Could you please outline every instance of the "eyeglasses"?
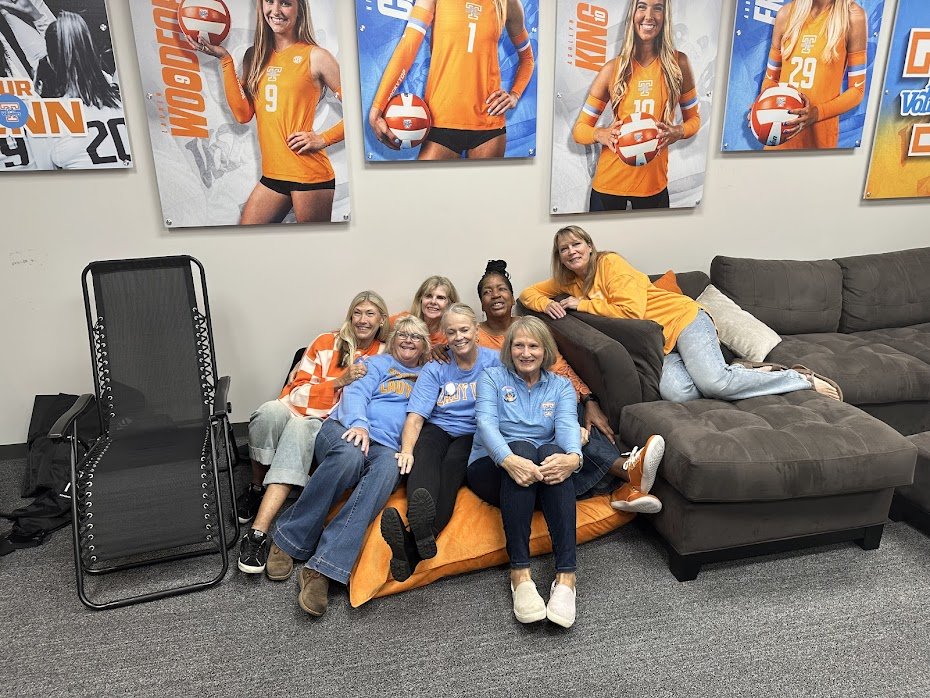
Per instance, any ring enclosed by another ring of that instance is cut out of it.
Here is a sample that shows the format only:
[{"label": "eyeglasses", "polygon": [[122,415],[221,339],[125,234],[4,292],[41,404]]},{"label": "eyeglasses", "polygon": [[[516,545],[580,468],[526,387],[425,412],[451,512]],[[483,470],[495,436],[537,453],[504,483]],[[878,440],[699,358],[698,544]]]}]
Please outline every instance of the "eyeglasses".
[{"label": "eyeglasses", "polygon": [[397,332],[395,336],[398,340],[405,341],[425,341],[425,337],[420,334],[404,332]]}]

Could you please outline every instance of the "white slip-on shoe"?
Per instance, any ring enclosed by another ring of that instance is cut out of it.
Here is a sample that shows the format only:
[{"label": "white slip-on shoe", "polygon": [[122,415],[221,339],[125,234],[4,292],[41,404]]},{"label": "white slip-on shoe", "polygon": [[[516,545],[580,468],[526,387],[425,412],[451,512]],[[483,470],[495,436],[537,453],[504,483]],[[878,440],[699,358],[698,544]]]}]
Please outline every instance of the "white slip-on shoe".
[{"label": "white slip-on shoe", "polygon": [[566,628],[571,627],[575,621],[576,615],[576,590],[564,584],[553,581],[551,588],[549,601],[546,607],[546,617],[552,622]]},{"label": "white slip-on shoe", "polygon": [[547,608],[545,602],[539,593],[535,584],[531,579],[522,582],[515,588],[511,585],[514,615],[518,621],[525,624],[543,620],[547,615]]}]

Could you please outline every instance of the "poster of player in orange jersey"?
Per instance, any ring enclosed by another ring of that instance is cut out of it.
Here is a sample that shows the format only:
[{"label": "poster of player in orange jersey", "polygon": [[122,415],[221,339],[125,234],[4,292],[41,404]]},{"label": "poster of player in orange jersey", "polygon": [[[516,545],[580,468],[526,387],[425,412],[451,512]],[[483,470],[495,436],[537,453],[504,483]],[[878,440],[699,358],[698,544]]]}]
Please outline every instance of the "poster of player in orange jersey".
[{"label": "poster of player in orange jersey", "polygon": [[746,0],[737,7],[728,85],[726,112],[721,149],[726,152],[756,150],[789,150],[851,148],[859,147],[866,113],[867,99],[885,0]]},{"label": "poster of player in orange jersey", "polygon": [[887,67],[877,127],[875,134],[864,198],[875,199],[930,197],[930,4],[925,0],[899,0]]},{"label": "poster of player in orange jersey", "polygon": [[131,168],[132,162],[115,59],[112,46],[105,0],[0,0],[0,173],[39,170]]},{"label": "poster of player in orange jersey", "polygon": [[356,12],[366,160],[374,162],[404,160],[443,160],[534,157],[536,150],[536,64],[538,60],[538,0],[356,0]]},{"label": "poster of player in orange jersey", "polygon": [[553,148],[550,205],[552,214],[664,208],[695,207],[702,199],[709,133],[708,125],[715,71],[721,0],[694,3],[683,0],[603,0],[597,3],[558,0],[557,56],[553,116]]},{"label": "poster of player in orange jersey", "polygon": [[337,0],[129,0],[164,222],[167,228],[203,226],[343,222],[349,220],[349,189],[342,114],[337,12]]}]

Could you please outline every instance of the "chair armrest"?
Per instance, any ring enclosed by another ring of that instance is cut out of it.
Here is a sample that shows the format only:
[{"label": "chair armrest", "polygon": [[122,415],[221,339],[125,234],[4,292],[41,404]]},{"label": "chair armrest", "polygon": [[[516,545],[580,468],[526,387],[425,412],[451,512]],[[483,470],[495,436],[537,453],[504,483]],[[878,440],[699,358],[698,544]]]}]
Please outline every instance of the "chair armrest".
[{"label": "chair armrest", "polygon": [[214,396],[213,411],[213,417],[221,417],[225,416],[232,411],[231,406],[228,401],[228,396],[231,380],[229,376],[221,376],[217,382]]},{"label": "chair armrest", "polygon": [[643,401],[641,383],[632,358],[622,345],[579,319],[572,313],[558,320],[519,305],[520,314],[535,316],[545,322],[552,332],[561,353],[579,376],[597,396],[609,423],[616,433],[619,428],[620,411],[627,405]]},{"label": "chair armrest", "polygon": [[608,318],[581,312],[572,312],[573,316],[619,343],[626,349],[630,356],[640,380],[642,396],[642,401],[660,400],[659,383],[664,361],[664,338],[661,325],[650,320],[615,318]]},{"label": "chair armrest", "polygon": [[48,434],[48,438],[52,440],[59,440],[65,437],[75,421],[88,407],[92,402],[94,398],[94,394],[83,394],[78,397],[70,408],[63,414],[58,419],[51,428]]}]

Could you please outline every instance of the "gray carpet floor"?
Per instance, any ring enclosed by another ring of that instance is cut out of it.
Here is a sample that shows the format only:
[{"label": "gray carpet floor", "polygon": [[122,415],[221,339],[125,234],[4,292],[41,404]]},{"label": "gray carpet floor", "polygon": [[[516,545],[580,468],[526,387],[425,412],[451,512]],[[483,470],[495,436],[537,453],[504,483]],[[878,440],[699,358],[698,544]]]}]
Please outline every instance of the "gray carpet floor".
[{"label": "gray carpet floor", "polygon": [[[351,609],[345,589],[335,590],[326,616],[314,620],[298,609],[296,579],[278,584],[231,570],[217,588],[112,611],[90,611],[81,605],[76,595],[69,528],[55,533],[43,546],[0,557],[0,618],[4,642],[0,679],[1,696],[562,696],[923,696],[930,696],[930,538],[902,522],[887,526],[880,550],[865,552],[852,543],[705,567],[696,581],[680,584],[669,574],[660,542],[633,524],[579,548],[579,620],[569,631],[544,623],[523,627],[513,619],[504,567],[463,575]],[[17,507],[23,460],[0,461],[0,511]],[[172,574],[188,574],[157,566],[137,573],[132,583],[159,584]],[[552,557],[534,558],[533,570],[542,590],[552,575]]]}]

